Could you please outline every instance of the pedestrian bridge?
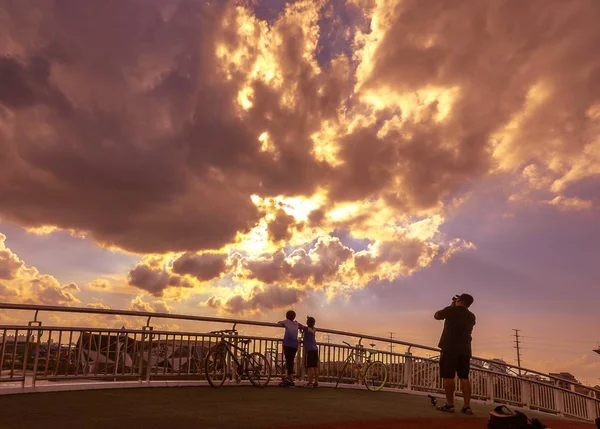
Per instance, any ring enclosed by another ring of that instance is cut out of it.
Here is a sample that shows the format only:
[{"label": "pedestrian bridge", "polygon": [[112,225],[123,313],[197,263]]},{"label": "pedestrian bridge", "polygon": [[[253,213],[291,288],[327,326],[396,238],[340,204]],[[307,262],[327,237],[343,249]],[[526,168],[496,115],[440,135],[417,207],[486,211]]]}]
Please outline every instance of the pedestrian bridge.
[{"label": "pedestrian bridge", "polygon": [[[209,387],[180,387],[174,388],[104,389],[79,392],[71,391],[2,397],[2,414],[0,425],[3,429],[57,427],[96,429],[117,428],[181,428],[276,429],[288,428],[305,429],[411,429],[423,428],[451,429],[481,429],[486,427],[487,413],[493,407],[489,405],[473,404],[474,416],[436,412],[426,396],[383,392],[374,393],[365,390],[324,388],[314,389],[303,388],[287,389],[272,387],[261,389],[244,386],[234,386],[216,390]],[[555,416],[527,413],[539,418],[552,429],[593,429],[592,425]]]},{"label": "pedestrian bridge", "polygon": [[[247,351],[264,355],[270,367],[271,378],[269,386],[276,386],[283,369],[281,327],[272,323],[247,320],[101,309],[10,304],[0,304],[3,316],[0,332],[0,394],[46,392],[41,402],[38,395],[15,395],[3,397],[2,422],[15,421],[14,427],[27,427],[64,422],[77,427],[116,427],[133,423],[137,426],[176,427],[194,423],[206,427],[336,427],[425,427],[427,419],[441,419],[437,427],[470,427],[497,404],[526,408],[529,413],[543,413],[542,420],[552,419],[552,427],[580,427],[562,417],[590,422],[600,416],[600,392],[534,370],[477,358],[473,359],[472,380],[476,417],[438,414],[428,401],[427,394],[443,395],[435,348],[386,338],[328,329],[318,331],[335,337],[335,342],[320,343],[320,389],[284,389],[273,387],[262,389],[249,387],[245,377],[237,377],[233,360],[228,358],[222,373],[226,383],[218,390],[206,386],[206,358],[223,337]],[[354,351],[360,359],[366,349],[377,350],[376,358],[388,368],[383,390],[370,393],[358,380],[358,368],[353,365],[345,365],[346,358]],[[297,362],[297,375],[303,377],[301,348]],[[86,418],[86,424],[76,424],[76,418]],[[384,349],[394,343],[396,352]]]}]

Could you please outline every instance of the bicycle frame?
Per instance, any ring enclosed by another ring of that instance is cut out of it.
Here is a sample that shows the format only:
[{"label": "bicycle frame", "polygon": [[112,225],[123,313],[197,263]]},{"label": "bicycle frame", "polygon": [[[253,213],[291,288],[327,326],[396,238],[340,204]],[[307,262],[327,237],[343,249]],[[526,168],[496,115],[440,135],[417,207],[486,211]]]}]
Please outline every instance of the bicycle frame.
[{"label": "bicycle frame", "polygon": [[[345,359],[344,364],[339,374],[336,384],[336,388],[344,375],[349,365],[351,365],[351,375],[354,380],[364,383],[368,390],[375,391],[379,391],[384,386],[387,379],[387,368],[381,361],[373,360],[373,355],[377,353],[377,351],[373,349],[365,349],[359,342],[357,346],[353,346],[346,342],[344,342],[351,350],[348,357]],[[374,386],[368,383],[367,376],[370,370],[375,365],[379,365],[383,366],[383,379],[381,384]],[[358,373],[357,377],[354,377],[354,366],[358,365]],[[374,347],[375,343],[370,345]]]},{"label": "bicycle frame", "polygon": [[[215,345],[218,349],[220,348],[224,350],[225,356],[231,358],[234,363],[234,371],[229,375],[230,381],[233,377],[233,374],[235,374],[236,380],[240,375],[236,369],[241,367],[245,372],[247,369],[247,358],[250,354],[245,349],[236,345],[229,341],[225,340],[225,335],[223,332],[221,335],[221,340]],[[240,352],[240,358],[238,361],[237,352]]]},{"label": "bicycle frame", "polygon": [[[343,369],[350,365],[356,365],[358,368],[358,380],[363,379],[367,369],[372,362],[371,355],[367,350],[358,350],[357,348],[353,348],[352,352],[349,355],[345,361]],[[356,359],[359,358],[364,359],[364,362],[360,362]]]}]

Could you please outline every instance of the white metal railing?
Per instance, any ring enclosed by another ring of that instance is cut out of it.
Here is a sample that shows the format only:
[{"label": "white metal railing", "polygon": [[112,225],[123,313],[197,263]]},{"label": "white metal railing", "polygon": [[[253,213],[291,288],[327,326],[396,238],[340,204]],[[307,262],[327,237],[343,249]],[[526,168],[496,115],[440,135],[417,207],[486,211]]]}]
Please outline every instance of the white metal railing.
[{"label": "white metal railing", "polygon": [[[284,363],[280,335],[281,327],[274,323],[235,319],[99,309],[0,303],[0,310],[35,312],[32,320],[23,324],[0,325],[0,388],[17,390],[42,384],[81,381],[90,382],[137,381],[142,384],[158,380],[205,380],[203,359],[221,337],[207,328],[209,324],[227,329],[229,339],[253,352],[263,353],[271,363],[274,380],[283,373]],[[477,358],[471,372],[472,394],[475,399],[526,407],[537,410],[591,421],[600,416],[600,391],[532,370]],[[439,354],[439,349],[392,339],[329,329],[319,329],[319,332],[347,338],[358,346],[376,348],[375,340],[386,347],[390,344],[407,347],[404,354],[379,349],[375,359],[381,361],[389,368],[386,388],[407,392],[416,391],[438,393],[443,392],[438,359],[426,354]],[[91,326],[45,326],[39,313],[67,313],[123,316],[145,318],[147,322],[139,329],[131,329]],[[349,369],[341,375],[342,366],[353,348],[344,345],[320,342],[320,382],[335,382],[340,378],[340,386],[357,383],[355,370]],[[150,325],[153,318],[180,320],[197,323],[199,327],[188,331],[156,330]],[[255,329],[263,329],[267,334],[244,335],[234,329],[239,326]],[[303,376],[303,351],[301,347],[298,355],[296,373]],[[246,345],[239,340],[249,340]],[[370,340],[368,345],[362,344],[366,340]],[[457,394],[462,394],[458,385]]]}]

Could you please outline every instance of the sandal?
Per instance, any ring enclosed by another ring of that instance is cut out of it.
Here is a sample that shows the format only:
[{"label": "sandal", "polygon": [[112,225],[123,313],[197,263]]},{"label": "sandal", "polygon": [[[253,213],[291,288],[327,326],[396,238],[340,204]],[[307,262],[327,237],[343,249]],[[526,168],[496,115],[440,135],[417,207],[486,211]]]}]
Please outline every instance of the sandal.
[{"label": "sandal", "polygon": [[462,414],[473,415],[474,413],[470,406],[466,406],[461,409]]},{"label": "sandal", "polygon": [[436,410],[444,412],[454,413],[455,412],[455,408],[454,405],[447,405],[447,404],[445,405],[436,407]]}]

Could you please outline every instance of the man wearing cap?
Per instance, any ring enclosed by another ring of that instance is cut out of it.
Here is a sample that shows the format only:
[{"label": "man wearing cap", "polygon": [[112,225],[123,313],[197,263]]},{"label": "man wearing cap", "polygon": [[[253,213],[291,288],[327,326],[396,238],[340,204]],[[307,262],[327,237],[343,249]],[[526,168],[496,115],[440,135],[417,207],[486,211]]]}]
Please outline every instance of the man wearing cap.
[{"label": "man wearing cap", "polygon": [[436,408],[440,411],[454,412],[454,402],[455,380],[456,374],[460,380],[464,401],[464,405],[461,411],[466,414],[473,414],[470,404],[471,394],[471,384],[469,379],[472,335],[473,328],[476,323],[475,315],[469,309],[474,300],[472,296],[468,294],[454,296],[451,305],[435,313],[434,318],[438,320],[444,320],[444,327],[439,344],[441,350],[440,363],[440,374],[443,381],[446,398],[446,404]]}]

